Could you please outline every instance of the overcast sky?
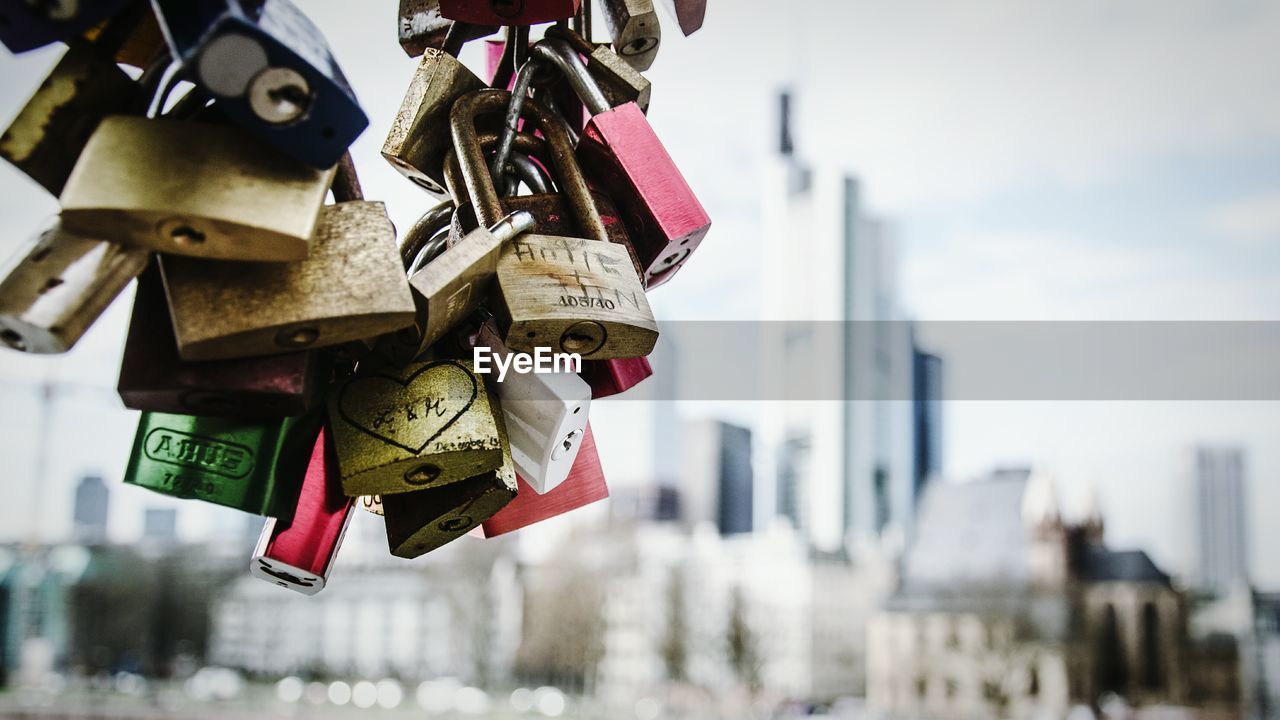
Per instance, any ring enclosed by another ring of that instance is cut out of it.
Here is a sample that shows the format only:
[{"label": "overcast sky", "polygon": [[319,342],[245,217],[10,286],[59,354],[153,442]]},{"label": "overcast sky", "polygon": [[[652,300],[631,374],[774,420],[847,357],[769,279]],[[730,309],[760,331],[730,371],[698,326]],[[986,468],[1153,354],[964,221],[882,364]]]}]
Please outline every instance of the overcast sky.
[{"label": "overcast sky", "polygon": [[[763,238],[759,231],[761,191],[754,183],[774,149],[776,90],[787,84],[798,92],[798,151],[812,162],[859,173],[872,209],[892,222],[902,243],[904,305],[922,319],[1280,319],[1280,85],[1280,5],[1258,0],[1078,0],[1071,2],[900,0],[893,2],[712,0],[704,30],[685,41],[670,23],[654,70],[651,120],[716,220],[712,234],[678,278],[652,295],[659,319],[749,319],[757,317],[758,253],[781,252],[798,238]],[[1186,571],[1192,556],[1190,491],[1178,477],[1180,453],[1194,442],[1240,443],[1250,451],[1251,525],[1256,575],[1280,587],[1280,560],[1263,551],[1280,543],[1269,517],[1280,505],[1280,406],[1261,403],[952,403],[947,406],[946,469],[961,478],[1005,462],[1039,462],[1057,470],[1070,503],[1078,504],[1089,484],[1098,485],[1117,545],[1148,547],[1171,570]],[[133,415],[117,410],[112,394],[128,307],[127,298],[66,359],[24,358],[5,352],[1,445],[15,498],[0,509],[0,534],[65,533],[73,475],[94,467],[118,481],[133,433]],[[396,45],[393,0],[359,5],[333,0],[299,0],[325,31],[370,117],[371,127],[353,148],[368,197],[386,200],[397,226],[405,228],[430,202],[376,154],[415,66]],[[5,253],[29,236],[57,204],[9,167],[0,168]],[[59,55],[52,49],[0,60],[0,117],[12,117]],[[26,381],[46,375],[99,389],[65,390],[53,406],[46,481],[37,488],[39,405]],[[621,455],[632,433],[634,408],[601,405],[592,412],[603,449]],[[113,521],[121,538],[137,532],[142,504],[164,504],[160,497],[127,487],[114,493]],[[209,513],[183,511],[184,532],[200,534],[213,522]]]}]

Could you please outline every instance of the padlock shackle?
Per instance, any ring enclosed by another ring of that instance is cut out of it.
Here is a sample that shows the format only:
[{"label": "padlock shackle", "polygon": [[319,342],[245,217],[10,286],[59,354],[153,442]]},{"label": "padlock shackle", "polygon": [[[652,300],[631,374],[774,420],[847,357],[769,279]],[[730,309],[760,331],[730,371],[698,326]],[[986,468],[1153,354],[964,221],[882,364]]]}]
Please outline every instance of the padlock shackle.
[{"label": "padlock shackle", "polygon": [[[549,165],[550,153],[546,141],[528,133],[511,133],[511,140],[508,147],[508,156],[504,165],[512,165],[520,179],[526,183],[536,193],[551,192],[541,169],[531,163],[530,156],[540,159],[544,165]],[[446,153],[443,168],[445,184],[450,196],[456,204],[461,204],[469,200],[455,149],[450,148]],[[478,135],[479,142],[483,150],[488,151],[500,142],[506,136],[491,132],[486,132]],[[510,152],[512,145],[519,155]]]},{"label": "padlock shackle", "polygon": [[405,234],[401,242],[400,249],[401,259],[407,270],[412,267],[418,255],[441,228],[447,227],[455,207],[453,201],[447,200],[435,206],[422,215]]},{"label": "padlock shackle", "polygon": [[596,46],[592,43],[586,40],[583,36],[573,29],[566,26],[557,26],[550,27],[545,31],[544,38],[548,38],[565,41],[572,47],[579,52],[586,55],[590,55],[596,50]]},{"label": "padlock shackle", "polygon": [[565,75],[571,87],[592,116],[609,111],[612,107],[598,84],[591,75],[578,53],[567,41],[553,38],[540,41],[532,50],[532,59],[557,67]]},{"label": "padlock shackle", "polygon": [[[450,114],[452,136],[463,180],[479,223],[488,226],[496,224],[503,216],[501,204],[480,144],[475,121],[481,115],[503,113],[511,97],[507,91],[490,88],[467,94],[455,103]],[[588,238],[608,242],[607,231],[596,207],[585,178],[575,158],[575,150],[566,130],[556,122],[551,112],[541,103],[529,99],[524,107],[546,139],[558,186],[573,214],[581,232]]]},{"label": "padlock shackle", "polygon": [[331,188],[335,202],[339,203],[365,200],[362,189],[350,151],[345,151],[337,164],[337,168]]}]

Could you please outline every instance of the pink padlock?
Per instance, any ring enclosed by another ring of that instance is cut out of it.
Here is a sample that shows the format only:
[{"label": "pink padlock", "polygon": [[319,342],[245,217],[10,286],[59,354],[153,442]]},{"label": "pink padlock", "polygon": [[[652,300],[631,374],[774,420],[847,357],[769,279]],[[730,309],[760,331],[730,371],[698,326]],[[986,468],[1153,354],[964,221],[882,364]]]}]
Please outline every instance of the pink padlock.
[{"label": "pink padlock", "polygon": [[637,357],[601,360],[583,360],[579,375],[591,388],[593,400],[623,393],[654,374],[647,357]]},{"label": "pink padlock", "polygon": [[543,40],[533,49],[533,57],[563,69],[591,116],[583,130],[577,150],[579,162],[617,203],[630,232],[633,247],[644,269],[643,281],[647,289],[667,282],[685,262],[707,233],[711,223],[709,216],[655,133],[641,109],[632,101],[612,108],[578,54],[565,41]]},{"label": "pink padlock", "polygon": [[566,479],[559,485],[543,494],[538,494],[517,474],[519,491],[514,499],[482,524],[484,536],[489,538],[512,532],[604,499],[609,495],[591,427],[588,422],[577,457]]}]

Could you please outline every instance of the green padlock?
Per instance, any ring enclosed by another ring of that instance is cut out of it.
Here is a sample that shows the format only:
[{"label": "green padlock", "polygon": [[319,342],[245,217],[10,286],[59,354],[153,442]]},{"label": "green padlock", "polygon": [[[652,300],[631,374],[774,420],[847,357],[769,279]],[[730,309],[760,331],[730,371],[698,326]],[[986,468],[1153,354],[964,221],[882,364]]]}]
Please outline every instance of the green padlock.
[{"label": "green padlock", "polygon": [[143,412],[123,482],[175,497],[201,500],[255,514],[275,517],[286,522],[292,519],[303,477],[322,422],[322,415],[317,413],[262,422],[252,422],[223,418]]}]

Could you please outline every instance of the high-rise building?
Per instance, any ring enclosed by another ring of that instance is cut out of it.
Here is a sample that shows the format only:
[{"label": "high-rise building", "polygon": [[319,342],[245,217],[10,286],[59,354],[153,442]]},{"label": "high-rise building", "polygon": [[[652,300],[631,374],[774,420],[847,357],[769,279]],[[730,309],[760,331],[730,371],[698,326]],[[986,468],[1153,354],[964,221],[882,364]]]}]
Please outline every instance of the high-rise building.
[{"label": "high-rise building", "polygon": [[786,376],[787,399],[760,423],[761,441],[775,453],[777,515],[787,516],[811,544],[822,550],[836,550],[852,538],[876,536],[891,526],[908,527],[911,522],[915,484],[912,417],[912,349],[909,324],[898,302],[896,247],[889,227],[867,213],[857,179],[838,167],[807,166],[799,157],[799,144],[791,131],[792,104],[789,94],[782,99],[779,151],[765,184],[765,235],[786,240],[764,258],[762,305],[767,332],[777,333],[765,346],[767,373]]},{"label": "high-rise building", "polygon": [[913,362],[913,399],[914,501],[918,504],[926,483],[942,471],[942,381],[943,363],[940,357],[923,351],[913,346],[912,352]]},{"label": "high-rise building", "polygon": [[144,540],[168,545],[175,543],[177,539],[176,524],[177,510],[173,508],[145,508],[144,513]]},{"label": "high-rise building", "polygon": [[1242,449],[1229,447],[1196,447],[1192,454],[1192,468],[1198,524],[1198,582],[1202,589],[1217,594],[1226,593],[1233,584],[1248,579],[1248,565],[1246,539],[1245,454]]},{"label": "high-rise building", "polygon": [[92,544],[106,542],[109,502],[109,491],[102,477],[98,475],[85,475],[76,487],[73,514],[73,535],[77,542]]},{"label": "high-rise building", "polygon": [[715,526],[721,535],[749,533],[753,530],[754,492],[754,475],[752,465],[752,439],[750,430],[717,420],[700,420],[685,423],[683,427],[682,495],[681,514],[683,520],[692,525],[707,523]]}]

